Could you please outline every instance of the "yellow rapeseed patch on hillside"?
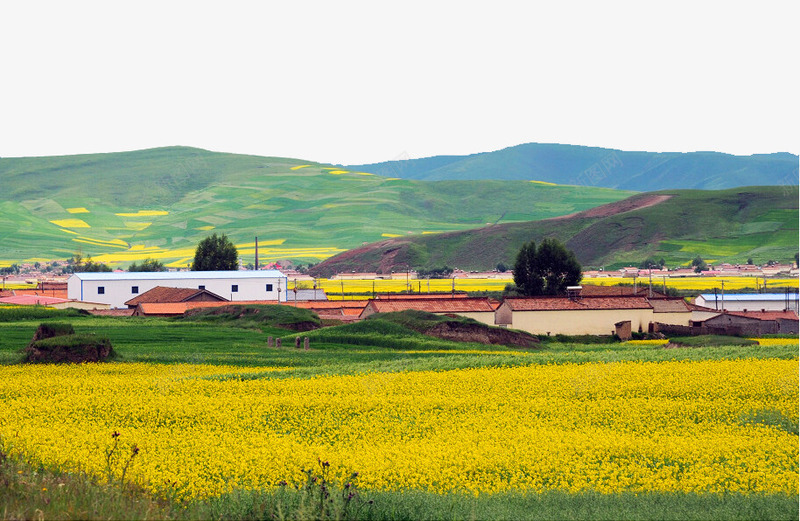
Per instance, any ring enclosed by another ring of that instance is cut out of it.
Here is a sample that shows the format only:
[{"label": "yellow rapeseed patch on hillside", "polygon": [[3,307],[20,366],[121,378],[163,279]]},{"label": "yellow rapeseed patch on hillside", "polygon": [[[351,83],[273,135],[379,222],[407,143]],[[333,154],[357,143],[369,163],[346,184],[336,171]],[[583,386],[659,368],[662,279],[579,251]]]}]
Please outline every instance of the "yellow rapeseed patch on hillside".
[{"label": "yellow rapeseed patch on hillside", "polygon": [[81,219],[73,218],[68,219],[52,220],[48,221],[58,226],[64,228],[90,228],[90,225]]},{"label": "yellow rapeseed patch on hillside", "polygon": [[141,231],[147,228],[152,225],[152,222],[141,222],[125,221],[125,227],[132,230],[137,231]]},{"label": "yellow rapeseed patch on hillside", "polygon": [[127,212],[117,213],[115,215],[123,217],[134,217],[157,216],[162,216],[170,214],[168,211],[158,210],[140,210],[134,213]]},{"label": "yellow rapeseed patch on hillside", "polygon": [[[127,455],[134,444],[141,450],[126,474],[134,482],[157,492],[171,487],[184,497],[212,496],[238,488],[272,487],[284,480],[297,485],[318,458],[329,461],[334,478],[343,480],[354,471],[361,472],[360,484],[367,489],[487,492],[556,490],[610,493],[625,491],[794,493],[798,490],[798,434],[784,429],[798,420],[797,360],[727,360],[721,361],[557,365],[296,378],[269,379],[270,368],[133,364],[0,366],[0,435],[7,451],[59,469],[83,469],[102,478],[107,474],[104,452],[112,443],[111,433],[118,432]],[[238,378],[242,374],[263,373],[264,378]]]},{"label": "yellow rapeseed patch on hillside", "polygon": [[90,213],[89,210],[84,207],[75,207],[71,208],[66,208],[66,211],[71,214],[86,213]]},{"label": "yellow rapeseed patch on hillside", "polygon": [[80,236],[71,240],[82,243],[89,244],[96,246],[111,247],[123,248],[127,249],[130,245],[128,243],[119,239],[106,240],[87,237],[83,236]]}]

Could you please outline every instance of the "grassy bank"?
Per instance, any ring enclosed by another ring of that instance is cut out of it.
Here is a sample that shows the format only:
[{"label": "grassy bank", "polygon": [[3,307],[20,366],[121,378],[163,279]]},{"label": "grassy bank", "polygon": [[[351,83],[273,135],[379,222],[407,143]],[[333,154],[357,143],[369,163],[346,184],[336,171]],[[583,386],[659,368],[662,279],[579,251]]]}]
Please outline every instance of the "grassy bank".
[{"label": "grassy bank", "polygon": [[[186,502],[169,497],[155,497],[130,484],[106,484],[81,472],[69,473],[59,472],[0,454],[0,520],[50,519],[86,519],[243,520],[266,519],[306,520],[313,519],[388,520],[433,519],[553,520],[591,521],[701,520],[715,519],[751,521],[795,519],[799,516],[797,496],[779,495],[648,493],[597,494],[591,492],[576,494],[555,491],[543,493],[510,493],[475,495],[456,494],[438,494],[415,490],[400,492],[344,490],[340,485],[329,485],[328,492],[333,502],[320,507],[321,487],[317,484],[300,488],[280,487],[271,490],[239,491],[208,500]],[[353,491],[355,497],[346,501]]]}]

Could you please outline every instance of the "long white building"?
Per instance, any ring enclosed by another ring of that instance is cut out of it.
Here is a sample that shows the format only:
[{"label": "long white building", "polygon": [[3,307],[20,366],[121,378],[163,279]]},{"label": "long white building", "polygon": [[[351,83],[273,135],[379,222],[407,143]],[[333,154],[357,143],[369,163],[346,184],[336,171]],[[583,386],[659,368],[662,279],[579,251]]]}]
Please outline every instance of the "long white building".
[{"label": "long white building", "polygon": [[286,302],[287,277],[278,270],[260,270],[258,271],[198,271],[176,272],[129,272],[75,273],[68,280],[68,299],[109,304],[113,308],[124,308],[127,301],[157,286],[204,289],[234,302],[260,300]]},{"label": "long white building", "polygon": [[720,294],[701,294],[694,300],[696,305],[710,308],[721,311],[723,310],[730,311],[776,311],[791,310],[798,311],[798,293],[744,294]]}]

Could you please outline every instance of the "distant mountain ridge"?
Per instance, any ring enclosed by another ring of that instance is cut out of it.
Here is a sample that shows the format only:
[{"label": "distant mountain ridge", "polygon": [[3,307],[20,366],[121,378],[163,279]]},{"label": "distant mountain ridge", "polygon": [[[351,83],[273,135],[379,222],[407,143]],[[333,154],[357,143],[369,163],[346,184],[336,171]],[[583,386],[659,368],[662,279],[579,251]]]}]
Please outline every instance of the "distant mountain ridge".
[{"label": "distant mountain ridge", "polygon": [[797,185],[799,177],[799,157],[786,152],[738,156],[716,152],[665,153],[625,151],[605,148],[555,144],[528,143],[510,147],[501,150],[461,156],[443,156],[347,166],[348,169],[359,170],[387,177],[421,180],[535,180],[560,184],[593,186],[640,191],[653,191],[667,189],[723,189],[741,186],[768,185]]}]

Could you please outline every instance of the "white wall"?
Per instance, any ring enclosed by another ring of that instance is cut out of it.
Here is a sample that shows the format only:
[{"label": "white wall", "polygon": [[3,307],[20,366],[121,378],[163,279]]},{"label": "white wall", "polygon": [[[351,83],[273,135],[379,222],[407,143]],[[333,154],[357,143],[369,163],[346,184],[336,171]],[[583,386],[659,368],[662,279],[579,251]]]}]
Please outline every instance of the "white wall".
[{"label": "white wall", "polygon": [[[110,278],[95,280],[83,280],[74,274],[68,281],[68,297],[71,299],[109,304],[113,308],[125,308],[125,302],[157,286],[180,288],[197,288],[204,285],[207,290],[233,302],[261,300],[286,302],[286,277],[237,277],[214,278],[212,274],[207,278],[183,278],[177,275],[173,278],[148,279],[146,273],[142,273],[140,279],[126,278],[115,280]],[[267,284],[272,284],[272,290],[267,292]],[[234,285],[238,286],[238,292],[231,291]],[[138,287],[138,293],[131,291],[134,286]],[[98,292],[103,287],[103,293]]]},{"label": "white wall", "polygon": [[[765,300],[754,299],[746,301],[725,299],[720,295],[716,304],[713,298],[707,301],[700,295],[695,300],[696,304],[702,306],[715,309],[715,305],[721,311],[723,307],[727,311],[760,311],[763,309],[767,311],[783,311],[786,307],[785,298]],[[798,311],[798,302],[795,298],[795,294],[790,294],[789,299],[789,309]]]},{"label": "white wall", "polygon": [[654,316],[652,309],[607,309],[605,310],[558,310],[536,311],[513,311],[511,327],[520,330],[535,334],[596,335],[612,335],[615,330],[615,323],[622,321],[631,320],[631,332],[646,331]]}]

